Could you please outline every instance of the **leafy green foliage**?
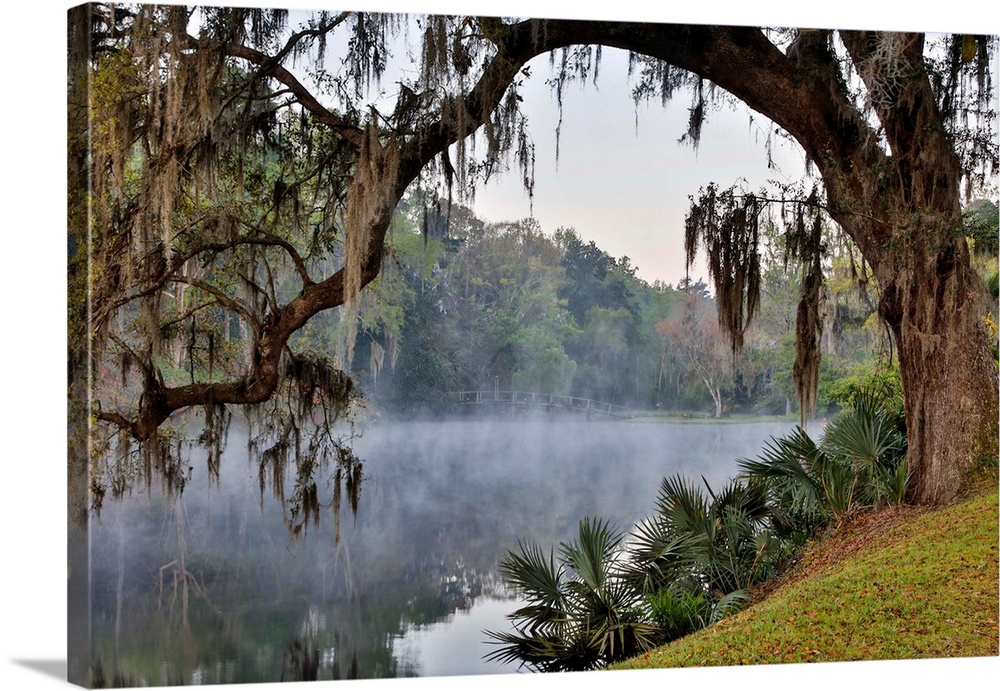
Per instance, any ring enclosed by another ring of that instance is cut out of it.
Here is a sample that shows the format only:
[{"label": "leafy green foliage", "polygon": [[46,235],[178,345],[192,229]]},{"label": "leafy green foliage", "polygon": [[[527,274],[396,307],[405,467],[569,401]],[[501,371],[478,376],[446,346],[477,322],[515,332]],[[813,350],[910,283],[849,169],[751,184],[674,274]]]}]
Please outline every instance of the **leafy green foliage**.
[{"label": "leafy green foliage", "polygon": [[578,539],[560,546],[558,561],[535,544],[521,544],[518,552],[509,552],[500,565],[500,575],[527,603],[510,615],[514,631],[486,633],[502,645],[488,657],[507,662],[518,661],[544,671],[593,669],[702,628],[740,609],[749,600],[748,589],[775,574],[783,545],[768,527],[767,495],[761,483],[730,483],[720,493],[704,492],[676,475],[662,480],[656,514],[636,528],[628,541],[602,521],[589,518],[580,521]]},{"label": "leafy green foliage", "polygon": [[906,491],[906,439],[898,401],[894,396],[885,397],[870,390],[857,390],[853,396],[848,409],[838,414],[826,429],[818,446],[801,427],[765,446],[757,460],[740,460],[739,466],[746,477],[758,480],[767,487],[778,524],[788,531],[808,534],[831,519],[839,521],[851,512],[863,507],[903,503]]},{"label": "leafy green foliage", "polygon": [[[704,493],[692,483],[678,476],[664,478],[658,495],[656,515],[636,535],[637,557],[632,564],[632,582],[645,583],[660,590],[681,582],[693,583],[715,601],[736,590],[744,589],[773,575],[780,546],[769,528],[769,510],[766,491],[761,483],[730,482],[716,494],[707,485]],[[663,545],[672,545],[670,564],[647,557]]]},{"label": "leafy green foliage", "polygon": [[616,565],[624,536],[599,519],[584,518],[580,523],[578,538],[560,546],[558,564],[551,552],[547,555],[535,544],[521,544],[519,552],[509,552],[501,562],[499,570],[503,578],[520,592],[527,603],[509,616],[515,629],[511,632],[486,632],[502,645],[487,657],[507,662],[520,661],[542,671],[588,670],[635,654],[653,646],[655,629],[647,620],[640,594],[630,587]]},{"label": "leafy green foliage", "polygon": [[709,622],[712,612],[712,602],[702,591],[693,591],[681,588],[665,588],[654,593],[648,597],[652,620],[667,641],[679,638],[702,628]]},{"label": "leafy green foliage", "polygon": [[977,253],[995,257],[1000,247],[1000,210],[997,204],[988,199],[979,199],[970,204],[964,211],[963,218],[966,235],[974,240],[974,249]]}]

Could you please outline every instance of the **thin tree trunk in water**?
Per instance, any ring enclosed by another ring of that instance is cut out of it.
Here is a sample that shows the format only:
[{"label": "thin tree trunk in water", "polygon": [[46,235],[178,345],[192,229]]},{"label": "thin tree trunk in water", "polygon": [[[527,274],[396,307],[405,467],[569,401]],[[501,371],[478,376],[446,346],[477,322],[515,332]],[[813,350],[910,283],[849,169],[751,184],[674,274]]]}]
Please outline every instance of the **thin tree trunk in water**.
[{"label": "thin tree trunk in water", "polygon": [[185,633],[189,632],[189,624],[188,611],[189,605],[188,572],[186,568],[186,546],[185,525],[183,507],[179,497],[175,503],[175,509],[178,534],[178,549],[179,553],[178,562],[178,568],[180,576],[181,586],[182,626]]},{"label": "thin tree trunk in water", "polygon": [[708,389],[715,405],[715,418],[721,418],[722,408],[722,404],[721,391],[720,387],[714,386],[710,379],[706,378],[702,379]]},{"label": "thin tree trunk in water", "polygon": [[125,567],[124,562],[124,531],[119,526],[118,541],[118,576],[116,586],[116,600],[113,655],[113,666],[114,674],[117,676],[120,671],[120,652],[121,622],[123,606],[124,578]]},{"label": "thin tree trunk in water", "polygon": [[656,406],[660,407],[662,403],[661,395],[662,391],[662,387],[664,376],[664,365],[661,359],[658,372],[656,392]]}]

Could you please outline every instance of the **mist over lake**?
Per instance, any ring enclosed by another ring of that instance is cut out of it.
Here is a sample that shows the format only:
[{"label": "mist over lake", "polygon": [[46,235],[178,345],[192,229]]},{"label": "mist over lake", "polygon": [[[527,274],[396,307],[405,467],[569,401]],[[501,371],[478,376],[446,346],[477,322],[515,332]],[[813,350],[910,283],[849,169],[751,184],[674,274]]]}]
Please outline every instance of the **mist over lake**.
[{"label": "mist over lake", "polygon": [[[507,629],[505,617],[518,606],[496,576],[497,561],[520,540],[536,541],[547,551],[573,535],[581,518],[599,515],[625,530],[652,512],[660,480],[676,473],[718,488],[735,473],[737,458],[755,456],[763,441],[790,430],[790,423],[665,423],[569,420],[462,420],[439,422],[385,422],[374,425],[353,442],[354,452],[363,460],[363,482],[355,516],[345,499],[337,516],[332,507],[333,487],[324,471],[317,474],[319,515],[308,517],[298,536],[288,530],[289,512],[298,509],[278,500],[270,485],[262,491],[257,464],[247,460],[246,432],[233,423],[217,481],[210,479],[196,453],[191,458],[192,476],[180,497],[137,491],[122,501],[108,502],[92,530],[95,656],[106,669],[120,668],[130,682],[154,685],[516,672],[518,667],[483,661],[492,648],[482,631]],[[289,494],[296,480],[292,472],[283,481]]]}]

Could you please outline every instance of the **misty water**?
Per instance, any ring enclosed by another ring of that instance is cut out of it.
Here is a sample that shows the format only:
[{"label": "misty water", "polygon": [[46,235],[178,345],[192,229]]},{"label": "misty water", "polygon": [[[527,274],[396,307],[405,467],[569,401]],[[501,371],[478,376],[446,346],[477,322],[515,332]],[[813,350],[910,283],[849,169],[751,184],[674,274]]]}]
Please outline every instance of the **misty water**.
[{"label": "misty water", "polygon": [[191,480],[180,497],[138,490],[124,500],[107,503],[91,530],[93,658],[107,677],[117,668],[128,683],[156,685],[518,672],[517,666],[487,662],[484,658],[493,648],[483,630],[505,630],[517,602],[495,575],[498,560],[521,540],[534,540],[547,549],[573,537],[580,519],[589,515],[607,518],[624,531],[652,512],[661,478],[678,473],[718,487],[735,473],[737,458],[755,456],[764,441],[791,429],[784,423],[674,424],[570,419],[383,423],[371,427],[352,445],[364,464],[364,481],[355,516],[345,499],[338,518],[330,507],[333,489],[320,481],[321,514],[295,537],[286,523],[288,509],[267,485],[262,493],[256,464],[248,460],[245,434],[233,423],[217,482],[194,457]]}]

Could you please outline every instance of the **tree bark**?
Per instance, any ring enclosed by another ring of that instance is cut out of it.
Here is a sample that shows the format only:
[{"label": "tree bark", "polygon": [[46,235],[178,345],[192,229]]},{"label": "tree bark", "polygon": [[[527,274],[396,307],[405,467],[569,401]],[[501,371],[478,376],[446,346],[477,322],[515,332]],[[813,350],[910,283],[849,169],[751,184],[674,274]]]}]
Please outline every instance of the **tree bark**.
[{"label": "tree bark", "polygon": [[717,419],[721,419],[723,410],[722,399],[721,391],[719,387],[712,388],[712,396],[714,400],[715,404],[715,413],[714,417]]},{"label": "tree bark", "polygon": [[[896,34],[897,48],[881,65],[876,59],[886,37],[873,32],[845,32],[843,41],[856,64],[875,64],[859,71],[873,97],[873,106],[883,126],[890,153],[888,164],[872,169],[867,176],[854,174],[871,218],[879,219],[860,237],[878,238],[879,246],[859,244],[873,268],[880,287],[879,314],[893,332],[899,356],[907,423],[910,499],[920,503],[941,503],[953,500],[963,490],[963,476],[977,461],[998,456],[998,371],[990,352],[990,336],[984,321],[992,300],[970,264],[969,250],[963,233],[960,198],[961,166],[938,107],[924,63],[924,37],[919,34]],[[887,86],[878,68],[886,71],[895,68],[903,77]]]},{"label": "tree bark", "polygon": [[958,237],[936,251],[928,249],[912,256],[912,268],[905,269],[883,292],[878,311],[893,331],[898,350],[907,424],[911,500],[920,503],[943,503],[955,499],[963,488],[963,475],[978,462],[997,457],[998,406],[997,399],[997,368],[987,347],[989,335],[983,318],[987,313],[980,280],[969,266],[965,241]]}]

